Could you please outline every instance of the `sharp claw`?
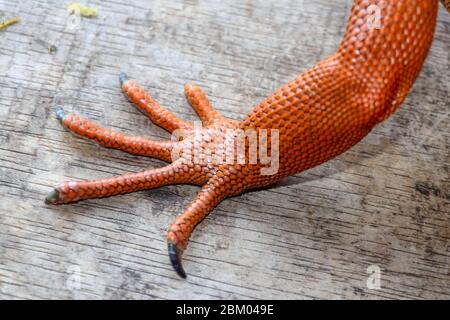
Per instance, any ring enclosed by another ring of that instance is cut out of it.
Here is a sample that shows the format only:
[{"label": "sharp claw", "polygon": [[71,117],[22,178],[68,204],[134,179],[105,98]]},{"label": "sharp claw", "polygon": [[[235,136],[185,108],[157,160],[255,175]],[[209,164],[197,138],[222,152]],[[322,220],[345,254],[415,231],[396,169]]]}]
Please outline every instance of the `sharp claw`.
[{"label": "sharp claw", "polygon": [[120,72],[119,77],[120,82],[123,87],[123,85],[124,83],[129,80],[128,76],[123,72]]},{"label": "sharp claw", "polygon": [[59,121],[63,121],[65,117],[65,112],[62,107],[57,107],[55,112],[56,114],[56,116]]},{"label": "sharp claw", "polygon": [[59,191],[55,189],[49,193],[45,199],[45,203],[48,204],[56,204],[59,199]]},{"label": "sharp claw", "polygon": [[168,243],[168,252],[171,263],[173,267],[179,276],[183,278],[186,278],[187,276],[183,268],[181,261],[181,253],[173,243],[169,242]]}]

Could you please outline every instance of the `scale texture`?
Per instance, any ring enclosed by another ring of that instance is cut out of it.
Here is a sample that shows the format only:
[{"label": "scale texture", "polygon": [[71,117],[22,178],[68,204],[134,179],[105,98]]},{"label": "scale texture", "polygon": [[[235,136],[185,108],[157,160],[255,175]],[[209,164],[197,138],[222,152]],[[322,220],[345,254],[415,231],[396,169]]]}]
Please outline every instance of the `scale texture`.
[{"label": "scale texture", "polygon": [[[138,155],[145,155],[168,161],[168,152],[181,145],[183,152],[181,158],[164,168],[149,170],[139,173],[97,180],[64,183],[47,198],[49,203],[64,203],[119,194],[171,184],[181,183],[203,185],[202,190],[181,216],[176,219],[169,229],[168,238],[172,262],[179,273],[183,275],[180,260],[181,252],[185,249],[189,236],[197,224],[224,198],[239,194],[246,190],[269,185],[285,177],[316,166],[344,152],[359,141],[378,123],[384,120],[402,103],[419,72],[431,44],[438,1],[417,1],[412,7],[410,1],[380,2],[356,1],[353,7],[343,40],[337,52],[277,91],[258,106],[241,122],[227,120],[214,110],[206,97],[196,85],[185,86],[187,98],[198,114],[205,126],[198,137],[192,133],[192,122],[181,120],[159,105],[133,81],[123,79],[122,88],[129,98],[156,124],[170,132],[181,128],[187,132],[187,138],[178,142],[161,142],[151,139],[126,135],[113,130],[105,129],[84,118],[59,110],[58,117],[67,128],[82,136],[96,140],[102,145]],[[211,165],[207,163],[191,163],[188,154],[196,138],[206,147],[209,143],[213,133],[222,132],[229,128],[279,129],[280,133],[280,167],[277,174],[270,176],[260,175],[261,165]],[[367,27],[369,4],[378,4],[381,8],[381,27],[373,29]],[[422,194],[441,196],[441,191],[430,191],[428,184],[418,184],[415,189]],[[298,257],[308,257],[306,253],[299,253]],[[249,232],[253,228],[249,226],[245,229]]]},{"label": "scale texture", "polygon": [[[181,157],[165,168],[147,171],[137,174],[85,182],[68,182],[56,188],[47,198],[47,203],[58,204],[93,198],[103,197],[180,183],[204,184],[201,191],[182,215],[178,217],[170,227],[167,235],[169,255],[174,268],[182,277],[186,277],[181,262],[181,256],[195,227],[225,198],[237,195],[250,189],[269,185],[283,178],[316,166],[344,152],[365,137],[375,125],[384,120],[398,108],[404,100],[421,69],[432,42],[436,21],[438,0],[405,1],[357,0],[353,5],[344,38],[337,52],[274,93],[253,110],[238,126],[243,131],[253,128],[260,140],[263,130],[277,130],[279,137],[279,168],[272,174],[263,174],[263,163],[250,163],[250,153],[246,152],[246,163],[217,161],[214,165],[210,161],[194,158],[196,142],[205,151],[214,142],[212,138],[219,135],[225,145],[227,129],[236,127],[235,122],[221,118],[194,84],[185,87],[187,97],[203,122],[204,127],[194,131],[192,125],[181,120],[159,105],[154,99],[135,83],[122,74],[120,78],[124,92],[156,124],[170,132],[177,130],[185,130],[184,140],[178,142],[171,148],[153,141],[143,142],[138,138],[124,141],[120,134],[99,131],[96,127],[76,116],[68,117],[60,115],[64,125],[72,131],[108,146],[111,142],[126,151],[135,146],[136,142],[146,146],[158,158],[175,148],[182,149]],[[268,150],[272,150],[271,139],[266,136]]]}]

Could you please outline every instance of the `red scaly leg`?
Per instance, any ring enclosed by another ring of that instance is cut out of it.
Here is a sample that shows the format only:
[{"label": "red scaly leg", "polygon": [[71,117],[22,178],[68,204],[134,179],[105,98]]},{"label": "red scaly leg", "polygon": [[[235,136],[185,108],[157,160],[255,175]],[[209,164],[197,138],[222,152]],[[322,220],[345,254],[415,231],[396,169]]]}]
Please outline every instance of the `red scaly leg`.
[{"label": "red scaly leg", "polygon": [[100,179],[98,180],[65,182],[58,186],[47,196],[45,200],[47,204],[65,204],[82,200],[107,197],[144,190],[152,189],[168,185],[179,184],[193,184],[200,185],[204,183],[204,178],[201,172],[180,163],[174,163],[165,167],[143,171],[144,172],[126,174],[121,176]]},{"label": "red scaly leg", "polygon": [[190,130],[194,127],[190,123],[180,119],[160,105],[142,88],[133,81],[128,79],[123,72],[119,76],[123,91],[132,102],[149,117],[152,122],[171,133],[178,129]]},{"label": "red scaly leg", "polygon": [[216,184],[211,180],[206,184],[205,184],[195,198],[186,209],[183,214],[177,217],[174,222],[170,225],[167,236],[169,258],[175,270],[181,277],[186,278],[186,274],[182,266],[181,257],[183,252],[187,246],[189,238],[195,228],[227,195],[222,185]]},{"label": "red scaly leg", "polygon": [[128,135],[115,131],[101,127],[87,119],[74,114],[66,115],[62,108],[57,108],[57,117],[66,128],[79,135],[96,141],[107,148],[112,148],[124,151],[132,154],[153,157],[167,162],[171,162],[171,153],[177,142],[165,141],[155,141],[141,137]]},{"label": "red scaly leg", "polygon": [[225,120],[225,118],[218,112],[214,109],[207,97],[199,87],[191,83],[185,84],[185,94],[188,101],[193,108],[196,112],[201,120],[204,126],[210,125],[220,120]]}]

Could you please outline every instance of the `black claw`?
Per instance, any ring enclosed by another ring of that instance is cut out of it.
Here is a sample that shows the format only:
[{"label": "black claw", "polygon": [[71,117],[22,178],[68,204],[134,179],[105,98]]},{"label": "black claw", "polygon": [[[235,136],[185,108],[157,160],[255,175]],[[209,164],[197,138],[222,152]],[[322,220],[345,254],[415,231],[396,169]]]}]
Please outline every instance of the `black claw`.
[{"label": "black claw", "polygon": [[48,204],[54,204],[58,201],[59,197],[59,191],[55,189],[53,191],[49,193],[45,199],[45,203]]},{"label": "black claw", "polygon": [[56,116],[59,121],[63,121],[65,117],[65,113],[62,107],[57,107],[56,110]]},{"label": "black claw", "polygon": [[119,79],[122,86],[126,81],[130,80],[129,79],[128,76],[123,72],[120,72],[119,77]]},{"label": "black claw", "polygon": [[168,252],[171,263],[173,267],[179,276],[185,279],[187,276],[183,268],[181,261],[181,253],[172,242],[168,242]]}]

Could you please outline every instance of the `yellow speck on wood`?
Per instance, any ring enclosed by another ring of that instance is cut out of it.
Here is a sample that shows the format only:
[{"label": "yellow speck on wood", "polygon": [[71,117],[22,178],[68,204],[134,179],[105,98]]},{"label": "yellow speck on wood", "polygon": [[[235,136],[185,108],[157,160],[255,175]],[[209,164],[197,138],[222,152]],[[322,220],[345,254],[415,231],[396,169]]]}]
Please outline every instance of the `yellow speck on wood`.
[{"label": "yellow speck on wood", "polygon": [[98,11],[97,9],[85,6],[79,3],[70,3],[68,6],[68,11],[72,14],[78,14],[83,17],[89,17],[87,18],[95,17],[98,15]]},{"label": "yellow speck on wood", "polygon": [[6,29],[8,27],[21,21],[19,17],[14,17],[16,18],[13,18],[0,22],[0,30]]}]

